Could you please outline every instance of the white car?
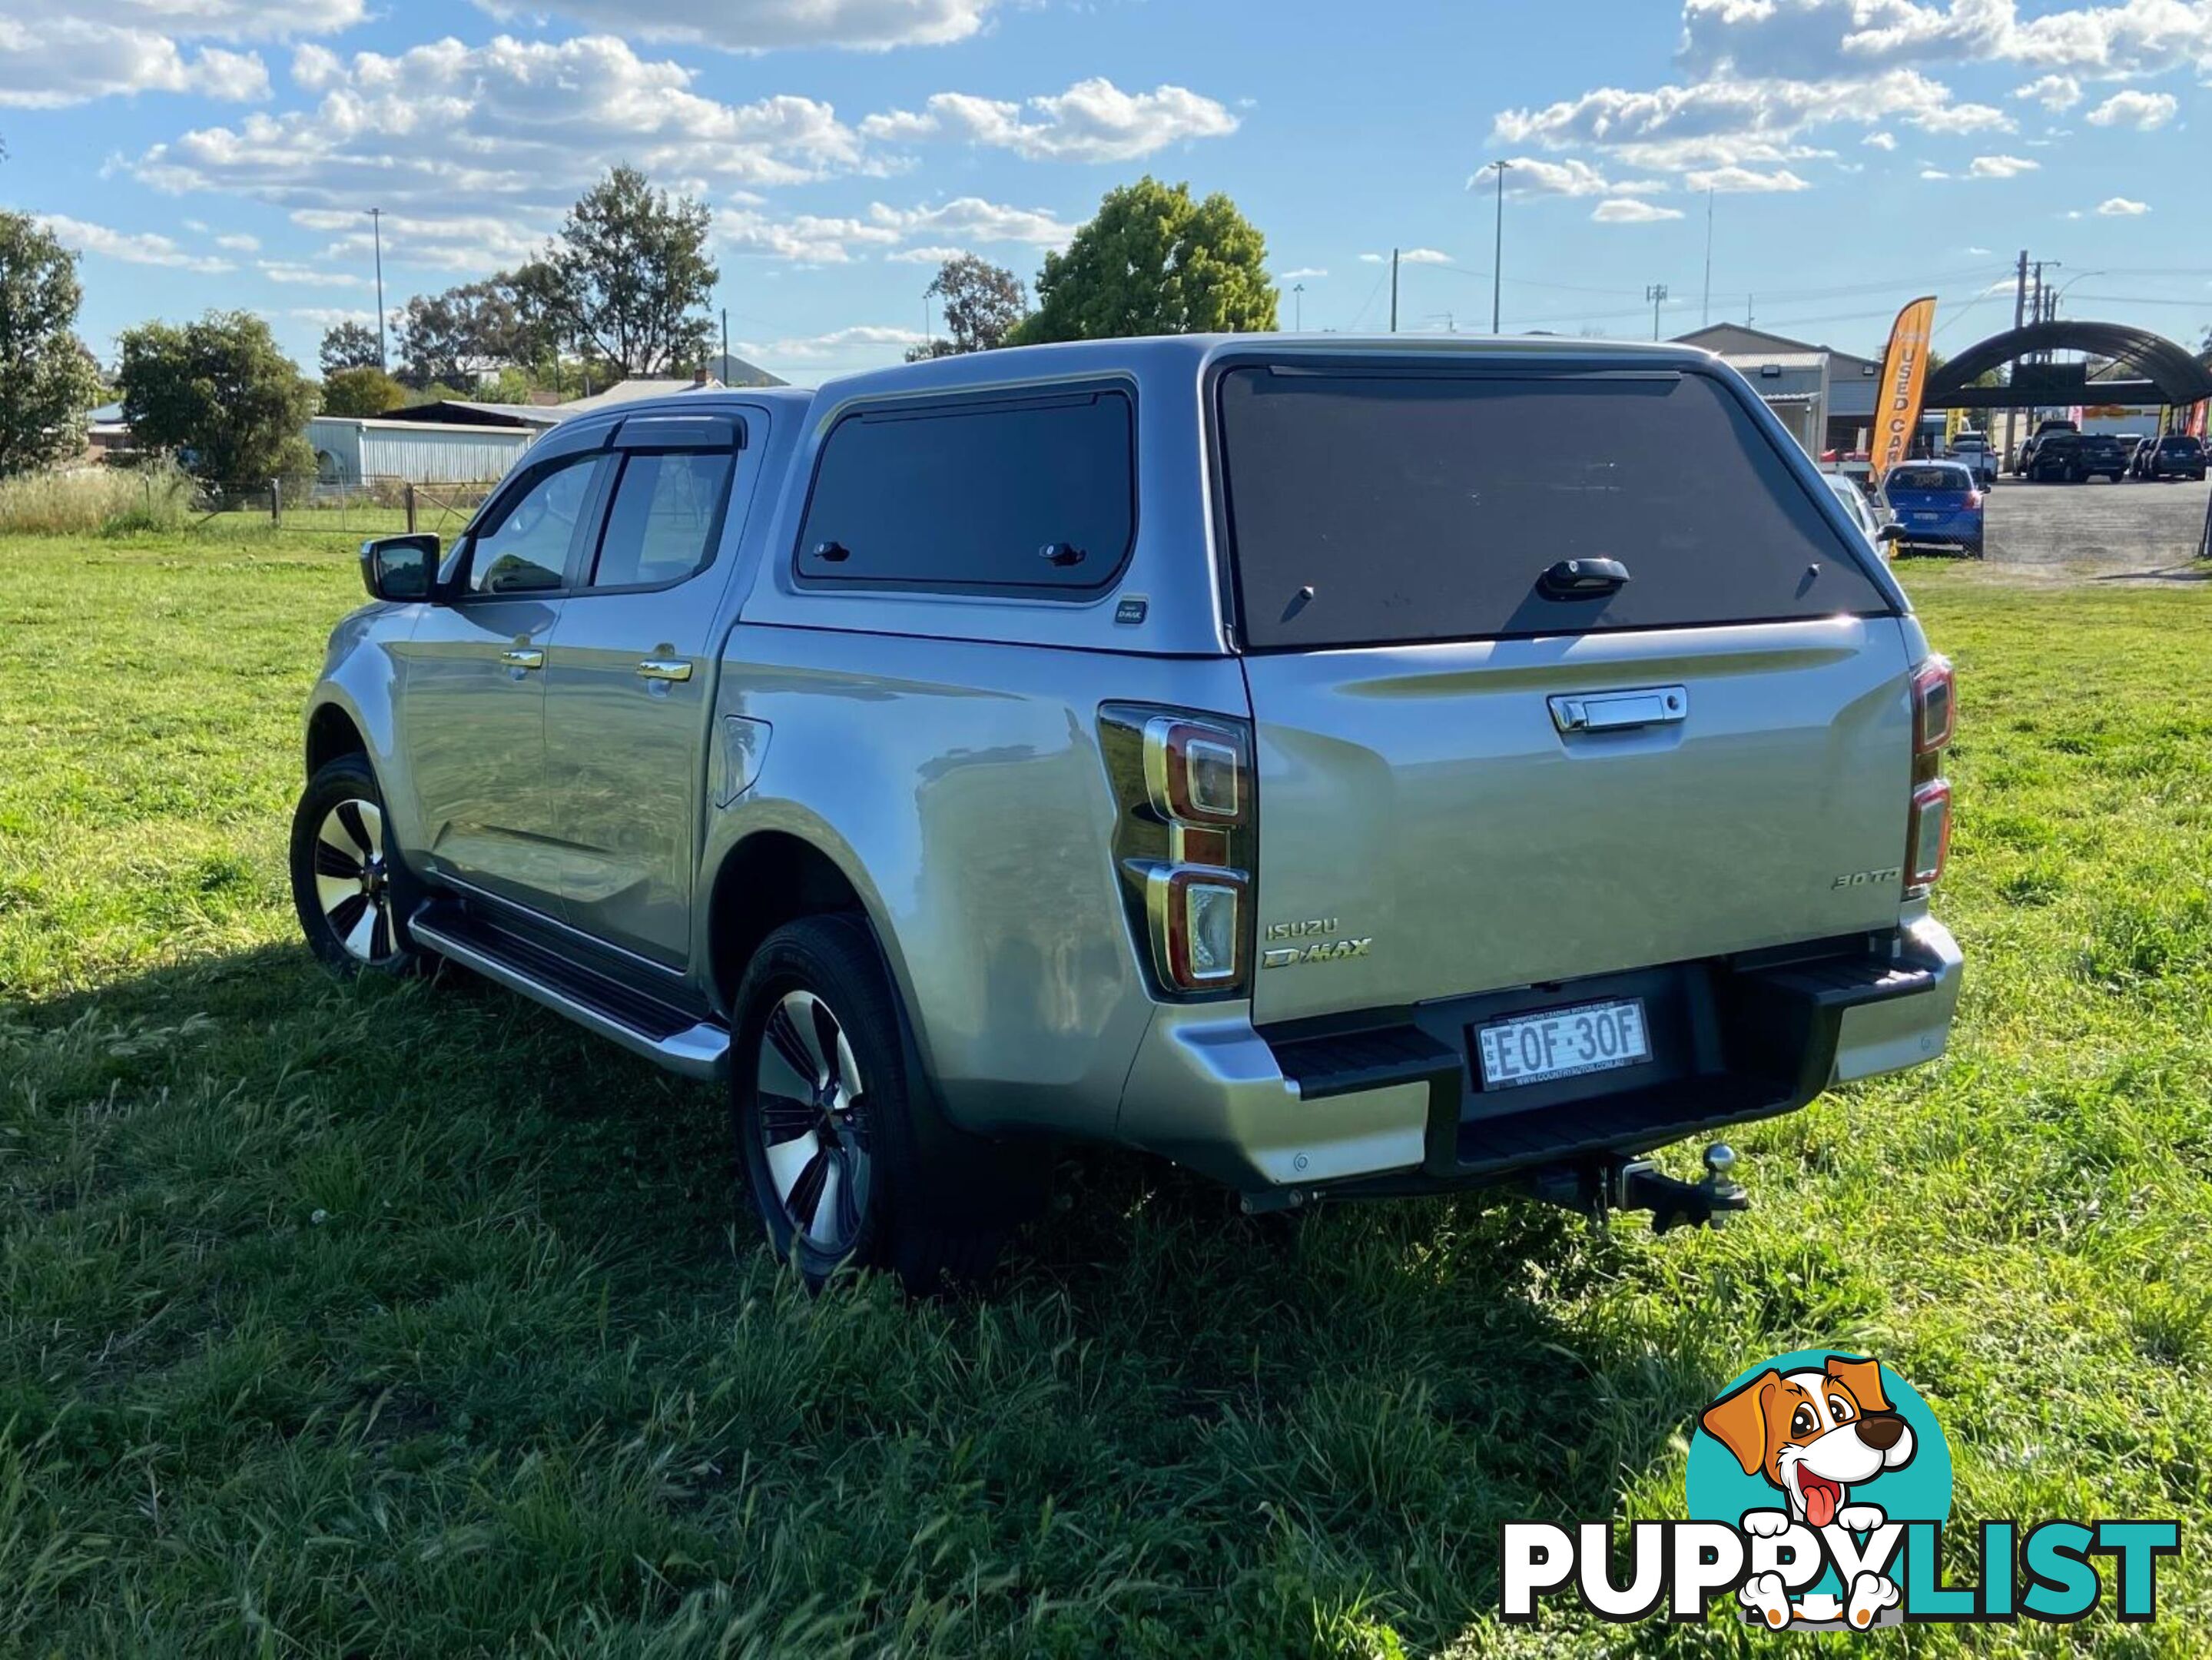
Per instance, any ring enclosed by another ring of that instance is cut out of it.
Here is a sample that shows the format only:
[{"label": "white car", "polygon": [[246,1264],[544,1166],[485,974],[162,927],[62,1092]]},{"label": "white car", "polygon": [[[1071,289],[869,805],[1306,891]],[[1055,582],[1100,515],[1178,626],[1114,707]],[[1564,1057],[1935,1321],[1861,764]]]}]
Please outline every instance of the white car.
[{"label": "white car", "polygon": [[1987,489],[1996,482],[1999,470],[1998,455],[1990,447],[1986,435],[1972,431],[1961,431],[1952,441],[1948,450],[1948,459],[1958,461],[1968,467],[1979,488]]},{"label": "white car", "polygon": [[1822,473],[1823,479],[1844,508],[1855,525],[1885,562],[1891,558],[1891,543],[1880,535],[1881,527],[1875,508],[1867,495],[1851,477],[1836,473]]}]

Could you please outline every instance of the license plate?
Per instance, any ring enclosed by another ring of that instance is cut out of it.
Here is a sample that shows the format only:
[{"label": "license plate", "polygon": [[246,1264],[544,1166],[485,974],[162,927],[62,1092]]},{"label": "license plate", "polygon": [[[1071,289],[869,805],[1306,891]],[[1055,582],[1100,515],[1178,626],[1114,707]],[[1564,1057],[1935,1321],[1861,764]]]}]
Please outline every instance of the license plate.
[{"label": "license plate", "polygon": [[1924,523],[1936,523],[1942,516],[1939,513],[1929,511],[1927,512],[1916,512],[1912,516],[1918,521]]},{"label": "license plate", "polygon": [[1593,1003],[1517,1017],[1477,1029],[1477,1049],[1486,1088],[1513,1087],[1626,1067],[1650,1060],[1650,1042],[1641,999]]}]

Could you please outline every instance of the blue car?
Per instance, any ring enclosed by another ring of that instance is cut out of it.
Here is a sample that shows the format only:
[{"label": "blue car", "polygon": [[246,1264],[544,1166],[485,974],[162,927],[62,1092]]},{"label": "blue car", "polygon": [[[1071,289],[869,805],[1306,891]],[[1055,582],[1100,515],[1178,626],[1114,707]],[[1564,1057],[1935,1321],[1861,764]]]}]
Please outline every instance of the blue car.
[{"label": "blue car", "polygon": [[1894,538],[1902,550],[1926,547],[1954,547],[1978,560],[1984,554],[1984,496],[1966,465],[1952,461],[1905,463],[1892,469],[1882,483],[1883,494],[1898,529]]}]

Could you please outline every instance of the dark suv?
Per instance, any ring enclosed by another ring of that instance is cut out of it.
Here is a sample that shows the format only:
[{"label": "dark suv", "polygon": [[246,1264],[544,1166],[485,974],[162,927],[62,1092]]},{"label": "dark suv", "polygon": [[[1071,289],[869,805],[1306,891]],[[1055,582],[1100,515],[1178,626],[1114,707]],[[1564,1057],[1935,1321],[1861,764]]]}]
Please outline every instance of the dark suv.
[{"label": "dark suv", "polygon": [[2077,482],[2081,476],[2077,470],[2081,441],[2079,434],[2069,432],[2039,434],[2031,442],[2023,464],[2023,474],[2030,483],[2057,482]]},{"label": "dark suv", "polygon": [[2170,435],[2160,439],[2145,459],[2143,475],[2147,479],[2182,478],[2201,481],[2206,477],[2207,459],[2203,440],[2190,435]]},{"label": "dark suv", "polygon": [[2121,437],[2109,435],[2081,435],[2075,449],[2071,477],[2077,482],[2100,476],[2107,477],[2115,484],[2123,482],[2127,476],[2133,445]]}]

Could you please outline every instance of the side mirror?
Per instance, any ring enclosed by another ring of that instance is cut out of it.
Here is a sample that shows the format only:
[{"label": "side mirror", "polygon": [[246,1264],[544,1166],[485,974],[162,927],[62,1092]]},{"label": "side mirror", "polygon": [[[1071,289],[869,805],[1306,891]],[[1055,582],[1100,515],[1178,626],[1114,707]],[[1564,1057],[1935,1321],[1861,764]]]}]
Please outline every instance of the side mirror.
[{"label": "side mirror", "polygon": [[1906,528],[1899,522],[1888,522],[1879,526],[1876,532],[1877,543],[1893,543],[1904,538]]},{"label": "side mirror", "polygon": [[441,550],[440,537],[433,533],[414,533],[365,540],[361,548],[362,576],[367,591],[374,599],[395,602],[416,602],[432,599],[434,591]]}]

